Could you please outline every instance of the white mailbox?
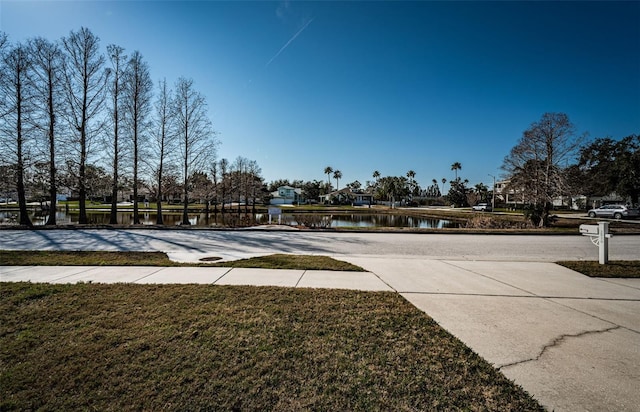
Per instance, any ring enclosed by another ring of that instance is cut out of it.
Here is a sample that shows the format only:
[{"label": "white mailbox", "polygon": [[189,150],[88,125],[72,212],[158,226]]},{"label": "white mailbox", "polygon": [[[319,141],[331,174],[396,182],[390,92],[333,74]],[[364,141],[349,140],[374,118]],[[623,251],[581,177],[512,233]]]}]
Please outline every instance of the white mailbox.
[{"label": "white mailbox", "polygon": [[584,224],[579,226],[580,233],[583,235],[590,236],[597,236],[599,233],[599,226],[597,225],[586,225]]},{"label": "white mailbox", "polygon": [[609,232],[609,222],[598,222],[598,225],[580,225],[579,228],[580,233],[585,236],[589,236],[593,244],[599,247],[599,264],[608,264],[608,241],[612,236]]}]

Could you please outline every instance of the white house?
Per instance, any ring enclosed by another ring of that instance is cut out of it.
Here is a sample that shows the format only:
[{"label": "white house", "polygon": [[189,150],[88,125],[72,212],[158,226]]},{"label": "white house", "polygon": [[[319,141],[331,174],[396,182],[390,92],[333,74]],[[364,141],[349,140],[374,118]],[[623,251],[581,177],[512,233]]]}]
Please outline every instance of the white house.
[{"label": "white house", "polygon": [[302,189],[296,188],[289,186],[280,186],[277,191],[271,192],[271,196],[270,205],[291,205],[300,202],[302,199]]},{"label": "white house", "polygon": [[332,192],[328,194],[322,195],[320,197],[321,202],[326,203],[331,203],[334,199],[338,199],[339,202],[342,203],[348,202],[354,205],[369,205],[373,203],[373,194],[367,193],[359,193],[355,192],[349,188],[344,188],[337,191]]}]

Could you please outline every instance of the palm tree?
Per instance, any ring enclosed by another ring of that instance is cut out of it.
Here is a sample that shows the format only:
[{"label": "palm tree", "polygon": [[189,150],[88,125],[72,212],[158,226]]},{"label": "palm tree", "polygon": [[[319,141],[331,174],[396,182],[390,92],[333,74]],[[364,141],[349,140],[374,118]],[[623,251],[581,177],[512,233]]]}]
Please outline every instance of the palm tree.
[{"label": "palm tree", "polygon": [[440,191],[439,187],[438,182],[436,179],[432,179],[432,183],[435,185],[438,190],[439,191]]},{"label": "palm tree", "polygon": [[459,179],[458,178],[457,173],[458,170],[461,170],[462,166],[460,162],[454,162],[451,166],[451,171],[452,169],[455,173],[455,180]]},{"label": "palm tree", "polygon": [[342,178],[342,174],[341,171],[337,170],[336,169],[333,173],[333,178],[336,179],[336,190],[339,190],[339,179]]},{"label": "palm tree", "polygon": [[333,174],[333,170],[331,166],[326,166],[324,170],[324,174],[325,174],[328,176],[329,192],[331,188],[330,176],[332,172]]},{"label": "palm tree", "polygon": [[447,181],[446,177],[441,179],[442,183],[442,190],[441,195],[444,196],[445,186],[445,185]]},{"label": "palm tree", "polygon": [[409,199],[412,200],[412,197],[416,188],[414,179],[416,175],[415,171],[411,170],[409,170],[406,175],[408,177],[409,181]]},{"label": "palm tree", "polygon": [[415,171],[411,170],[409,170],[406,175],[412,183],[416,175]]},{"label": "palm tree", "polygon": [[380,177],[380,172],[377,170],[376,169],[373,173],[372,177],[376,180],[376,184],[377,183]]}]

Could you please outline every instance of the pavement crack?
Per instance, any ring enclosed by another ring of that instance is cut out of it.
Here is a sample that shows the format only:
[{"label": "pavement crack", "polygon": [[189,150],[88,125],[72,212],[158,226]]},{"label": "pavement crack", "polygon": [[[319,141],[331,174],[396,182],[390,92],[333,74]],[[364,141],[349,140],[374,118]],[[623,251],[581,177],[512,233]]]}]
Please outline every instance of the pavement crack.
[{"label": "pavement crack", "polygon": [[540,360],[545,353],[549,350],[560,345],[568,338],[578,338],[589,335],[596,334],[600,334],[622,328],[621,326],[617,325],[605,329],[597,330],[591,330],[582,332],[575,334],[563,334],[557,337],[543,347],[538,355],[532,358],[522,360],[498,366],[497,367],[498,370],[526,363]]}]

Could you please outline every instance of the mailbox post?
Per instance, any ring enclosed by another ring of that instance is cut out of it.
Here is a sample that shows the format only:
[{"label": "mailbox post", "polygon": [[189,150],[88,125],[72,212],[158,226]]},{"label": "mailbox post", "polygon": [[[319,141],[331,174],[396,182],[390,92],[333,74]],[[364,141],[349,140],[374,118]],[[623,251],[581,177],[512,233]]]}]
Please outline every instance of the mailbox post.
[{"label": "mailbox post", "polygon": [[609,222],[598,222],[599,250],[599,264],[607,264],[609,259],[608,258],[608,242],[611,235],[609,235]]},{"label": "mailbox post", "polygon": [[590,237],[593,244],[599,247],[599,264],[608,264],[608,241],[612,236],[609,232],[609,222],[598,222],[598,225],[580,225],[579,230],[582,235]]}]

